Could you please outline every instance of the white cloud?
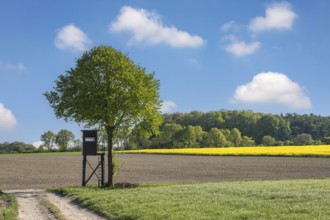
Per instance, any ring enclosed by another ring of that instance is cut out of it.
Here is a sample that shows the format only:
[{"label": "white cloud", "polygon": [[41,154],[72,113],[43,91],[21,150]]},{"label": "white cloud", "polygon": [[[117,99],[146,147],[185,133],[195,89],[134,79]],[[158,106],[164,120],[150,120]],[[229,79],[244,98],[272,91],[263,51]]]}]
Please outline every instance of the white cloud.
[{"label": "white cloud", "polygon": [[176,104],[172,101],[170,100],[166,100],[162,102],[162,104],[161,109],[160,109],[163,114],[165,113],[169,113],[173,112],[176,108]]},{"label": "white cloud", "polygon": [[229,45],[225,47],[226,51],[238,57],[240,57],[250,55],[255,53],[260,47],[260,42],[256,41],[248,44],[244,42],[238,41],[234,41]]},{"label": "white cloud", "polygon": [[304,94],[303,90],[298,83],[295,82],[288,78],[285,74],[281,73],[273,72],[263,72],[258,74],[253,77],[252,81],[246,84],[238,86],[235,92],[233,99],[234,102],[250,103],[263,104],[278,104],[286,106],[290,108],[297,109],[309,109],[312,105],[310,99]]},{"label": "white cloud", "polygon": [[229,22],[228,22],[222,25],[220,29],[222,32],[237,31],[241,28],[240,27],[238,24],[237,25],[235,21],[231,21]]},{"label": "white cloud", "polygon": [[144,9],[136,9],[129,6],[125,6],[121,8],[120,13],[114,22],[110,23],[109,30],[112,32],[128,32],[132,35],[130,40],[130,44],[140,43],[144,43],[154,45],[163,43],[171,46],[176,48],[181,47],[188,47],[197,48],[202,46],[206,43],[202,38],[196,35],[192,35],[187,32],[179,30],[175,27],[171,26],[171,27],[164,26],[158,14]]},{"label": "white cloud", "polygon": [[291,6],[290,4],[286,2],[281,2],[283,3],[274,3],[270,5],[267,8],[265,17],[257,17],[252,20],[249,25],[249,29],[254,32],[259,32],[267,30],[287,30],[292,28],[294,20],[297,18],[296,12],[292,11]]},{"label": "white cloud", "polygon": [[60,49],[64,50],[68,49],[74,51],[84,51],[87,49],[88,45],[92,42],[87,36],[84,32],[74,25],[73,24],[69,24],[58,31],[57,35],[55,39],[55,46]]},{"label": "white cloud", "polygon": [[11,71],[18,72],[22,72],[26,71],[26,69],[25,65],[21,63],[15,64],[10,63],[6,62],[0,60],[0,71],[9,72],[13,72]]},{"label": "white cloud", "polygon": [[11,130],[11,129],[15,128],[16,124],[17,124],[16,120],[14,116],[10,110],[6,108],[5,107],[1,102],[0,104],[0,131],[3,130],[3,131],[7,130]]}]

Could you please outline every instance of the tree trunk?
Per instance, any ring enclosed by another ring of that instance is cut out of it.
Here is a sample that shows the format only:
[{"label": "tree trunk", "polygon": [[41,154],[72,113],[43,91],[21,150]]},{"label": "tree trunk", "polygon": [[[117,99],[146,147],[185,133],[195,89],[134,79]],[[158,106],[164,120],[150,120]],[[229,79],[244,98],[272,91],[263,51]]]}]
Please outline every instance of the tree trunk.
[{"label": "tree trunk", "polygon": [[114,171],[113,166],[113,134],[114,128],[110,126],[106,126],[106,130],[108,142],[108,187],[112,187],[114,185],[113,178]]}]

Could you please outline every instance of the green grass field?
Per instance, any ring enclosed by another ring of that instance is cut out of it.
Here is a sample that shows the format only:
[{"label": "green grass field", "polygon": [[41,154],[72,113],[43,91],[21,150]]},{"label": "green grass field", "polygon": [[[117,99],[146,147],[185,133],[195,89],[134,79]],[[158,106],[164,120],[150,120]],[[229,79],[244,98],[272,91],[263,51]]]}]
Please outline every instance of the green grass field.
[{"label": "green grass field", "polygon": [[61,188],[53,191],[66,195],[74,197],[78,203],[95,211],[111,219],[298,219],[329,219],[330,213],[330,179],[310,179],[308,180],[253,181],[227,182],[197,184],[175,185],[141,186],[137,188],[125,189],[106,189],[73,187]]}]

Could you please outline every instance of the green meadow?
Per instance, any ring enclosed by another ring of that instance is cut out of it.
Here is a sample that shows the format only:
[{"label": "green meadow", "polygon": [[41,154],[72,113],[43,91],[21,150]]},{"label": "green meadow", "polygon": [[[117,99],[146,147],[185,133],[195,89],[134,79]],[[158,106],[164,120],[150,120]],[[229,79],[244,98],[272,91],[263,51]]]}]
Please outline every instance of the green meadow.
[{"label": "green meadow", "polygon": [[321,219],[329,219],[330,213],[330,179],[310,179],[306,180],[251,181],[227,182],[176,185],[143,185],[136,188],[118,188],[108,189],[72,187],[61,188],[51,190],[66,196],[74,197],[77,203],[111,219],[221,219]]}]

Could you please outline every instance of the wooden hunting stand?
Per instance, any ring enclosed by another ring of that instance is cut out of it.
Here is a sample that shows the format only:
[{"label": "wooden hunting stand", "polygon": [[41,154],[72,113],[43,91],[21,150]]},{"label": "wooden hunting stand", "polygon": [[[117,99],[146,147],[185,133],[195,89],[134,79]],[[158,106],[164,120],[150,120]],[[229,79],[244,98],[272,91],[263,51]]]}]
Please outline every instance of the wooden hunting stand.
[{"label": "wooden hunting stand", "polygon": [[[97,150],[97,130],[82,130],[83,134],[83,145],[82,152],[83,156],[82,177],[82,186],[86,186],[89,181],[94,175],[97,177],[98,181],[98,186],[100,187],[104,187],[104,153],[98,153]],[[98,156],[98,163],[94,169],[87,160],[87,156]],[[87,163],[92,171],[91,175],[86,179],[86,167]]]}]

